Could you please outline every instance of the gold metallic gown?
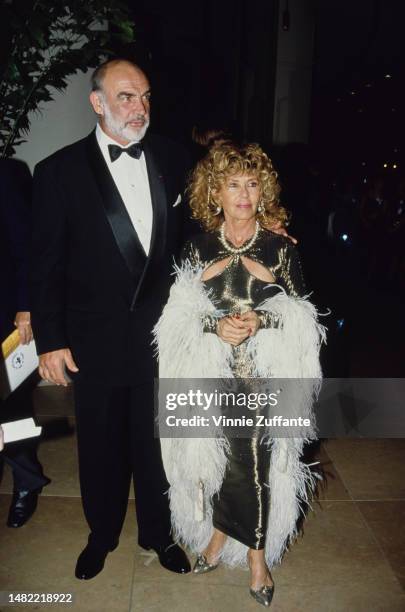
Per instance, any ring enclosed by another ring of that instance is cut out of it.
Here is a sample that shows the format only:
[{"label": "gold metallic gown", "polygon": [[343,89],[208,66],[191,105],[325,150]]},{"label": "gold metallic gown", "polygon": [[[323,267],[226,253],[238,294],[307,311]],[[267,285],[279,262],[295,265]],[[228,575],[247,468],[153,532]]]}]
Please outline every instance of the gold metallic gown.
[{"label": "gold metallic gown", "polygon": [[[281,285],[289,295],[301,296],[306,293],[297,251],[289,240],[260,228],[257,239],[250,249],[243,253],[243,257],[256,261],[269,269],[275,279],[275,283],[270,284],[255,277],[248,271],[239,255],[230,253],[219,240],[219,232],[203,234],[188,242],[183,251],[182,259],[189,259],[193,265],[202,265],[205,270],[218,261],[231,258],[222,272],[203,283],[210,292],[210,298],[219,310],[227,314],[241,313],[252,309],[258,313],[262,327],[267,328],[279,325],[279,321],[269,313],[257,309],[261,302],[281,291],[276,285]],[[267,446],[260,443],[260,435],[256,429],[251,438],[233,438],[229,440],[231,450],[225,475],[220,492],[213,501],[213,525],[222,532],[253,549],[264,549],[270,494],[268,483],[270,452]],[[252,378],[251,364],[246,357],[246,341],[233,348],[234,363],[233,371],[235,378]],[[215,333],[217,321],[214,317],[206,317],[203,323],[205,333]]]}]

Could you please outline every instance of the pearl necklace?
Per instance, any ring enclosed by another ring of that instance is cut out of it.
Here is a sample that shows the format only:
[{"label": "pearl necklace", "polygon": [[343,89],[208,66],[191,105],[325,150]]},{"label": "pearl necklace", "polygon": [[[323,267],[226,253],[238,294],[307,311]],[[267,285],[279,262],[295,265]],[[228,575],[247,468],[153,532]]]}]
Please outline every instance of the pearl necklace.
[{"label": "pearl necklace", "polygon": [[246,243],[240,247],[231,246],[227,240],[225,236],[225,221],[221,226],[220,231],[220,235],[219,239],[225,250],[235,255],[239,255],[248,251],[254,244],[257,239],[259,232],[260,228],[260,224],[256,220],[256,226],[255,231],[251,239]]}]

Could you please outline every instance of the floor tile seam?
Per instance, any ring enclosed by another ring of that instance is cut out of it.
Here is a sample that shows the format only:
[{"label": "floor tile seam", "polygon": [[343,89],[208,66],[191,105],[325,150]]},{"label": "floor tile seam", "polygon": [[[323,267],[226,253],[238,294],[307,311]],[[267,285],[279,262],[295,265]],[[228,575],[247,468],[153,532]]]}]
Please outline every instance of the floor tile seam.
[{"label": "floor tile seam", "polygon": [[[245,588],[242,584],[234,584],[226,582],[222,582],[208,583],[204,586],[209,587],[218,587],[216,586],[224,587],[241,588],[241,589]],[[145,577],[143,576],[141,580],[136,584],[141,585],[143,584],[148,585],[156,583],[156,578],[150,577]],[[194,578],[193,580],[188,582],[188,586],[193,586],[202,584]],[[160,584],[165,584],[166,582],[170,582],[170,578],[166,578],[165,580],[160,582]],[[248,589],[248,581],[246,583],[246,589]]]},{"label": "floor tile seam", "polygon": [[[340,472],[338,468],[335,464],[331,458],[331,460],[333,465],[338,475],[346,489],[351,500],[355,507],[355,509],[359,515],[361,521],[367,530],[370,534],[372,539],[375,543],[382,556],[385,560],[391,572],[399,586],[402,592],[405,592],[390,562],[380,544],[377,539],[375,534],[365,519],[359,507],[350,490],[347,486],[345,481]],[[330,456],[324,447],[324,450],[330,459]]]},{"label": "floor tile seam", "polygon": [[77,495],[57,494],[50,494],[42,492],[41,497],[46,498],[53,498],[53,497],[57,498],[76,499],[81,499],[81,495]]},{"label": "floor tile seam", "polygon": [[[131,589],[129,601],[129,608],[128,612],[133,612],[136,602],[134,598],[134,594],[136,582],[136,556],[141,554],[144,549],[139,546],[135,546],[133,550],[132,559],[133,559],[132,576],[131,585]],[[142,577],[138,584],[142,584],[143,581],[147,583],[151,582],[156,583],[160,583],[160,581],[155,579],[147,578],[145,579]],[[154,560],[158,561],[157,554]],[[150,567],[149,566],[144,567]]]},{"label": "floor tile seam", "polygon": [[63,419],[70,418],[68,419],[76,420],[76,418],[74,414],[44,414],[37,411],[35,411],[35,417],[38,418],[58,418]]},{"label": "floor tile seam", "polygon": [[[327,456],[331,464],[331,465],[335,470],[337,475],[340,479],[347,492],[349,496],[349,499],[343,501],[353,501],[353,497],[343,478],[338,469],[333,459],[329,453],[327,451],[326,444],[322,441],[321,443],[323,450]],[[322,462],[320,462],[321,467],[322,466]],[[326,481],[327,483],[327,478]]]},{"label": "floor tile seam", "polygon": [[[41,498],[48,497],[64,498],[81,499],[81,495],[56,494],[50,494],[42,491]],[[13,494],[13,490],[7,491],[2,490],[4,491],[0,491],[0,495],[9,496]],[[130,502],[135,502],[135,498],[133,497],[129,497],[128,500]]]},{"label": "floor tile seam", "polygon": [[136,556],[138,552],[134,546],[132,557],[133,559],[133,566],[131,582],[130,590],[129,605],[128,612],[132,612],[133,608],[134,588],[135,584],[136,560]]},{"label": "floor tile seam", "polygon": [[[67,495],[49,494],[43,493],[39,496],[42,498],[58,498],[65,499],[63,498],[70,499],[81,499],[81,495]],[[13,495],[13,491],[8,491],[10,492],[4,491],[0,491],[0,496],[11,496]]]},{"label": "floor tile seam", "polygon": [[337,498],[325,498],[323,499],[318,499],[314,500],[313,504],[317,503],[336,502],[348,502],[352,503],[353,500],[351,499]]},{"label": "floor tile seam", "polygon": [[404,502],[405,498],[353,498],[349,499],[341,498],[330,498],[316,499],[315,502],[339,502]]},{"label": "floor tile seam", "polygon": [[404,502],[405,498],[400,497],[402,498],[362,498],[354,499],[355,502],[397,502],[399,501]]},{"label": "floor tile seam", "polygon": [[377,547],[380,552],[381,556],[383,557],[387,564],[391,572],[399,586],[402,593],[405,593],[405,589],[402,585],[397,575],[376,535],[374,531],[370,525],[361,511],[357,503],[355,503],[355,508],[358,513],[361,520],[363,524],[366,528]]},{"label": "floor tile seam", "polygon": [[346,482],[337,466],[334,461],[326,450],[325,445],[322,445],[324,451],[327,455],[331,462],[336,472],[347,492],[349,496],[349,499],[354,502],[354,499],[352,494]]},{"label": "floor tile seam", "polygon": [[350,499],[345,500],[337,499],[325,499],[321,501],[351,501],[355,502],[362,501],[372,501],[370,502],[379,501],[405,501],[405,498],[401,497],[397,498],[391,498],[387,497],[381,498],[355,498],[350,491],[350,490],[331,456],[329,454],[326,449],[326,445],[322,443],[322,447],[324,451],[329,459],[337,474],[341,480],[349,495]]}]

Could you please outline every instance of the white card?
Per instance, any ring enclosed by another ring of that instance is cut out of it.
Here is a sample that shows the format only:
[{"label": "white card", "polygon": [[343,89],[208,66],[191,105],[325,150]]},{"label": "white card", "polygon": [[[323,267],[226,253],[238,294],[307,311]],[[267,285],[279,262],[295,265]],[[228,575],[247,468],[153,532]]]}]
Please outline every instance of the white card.
[{"label": "white card", "polygon": [[7,443],[38,436],[41,434],[42,428],[37,426],[32,418],[24,419],[0,424],[3,430],[4,443]]}]

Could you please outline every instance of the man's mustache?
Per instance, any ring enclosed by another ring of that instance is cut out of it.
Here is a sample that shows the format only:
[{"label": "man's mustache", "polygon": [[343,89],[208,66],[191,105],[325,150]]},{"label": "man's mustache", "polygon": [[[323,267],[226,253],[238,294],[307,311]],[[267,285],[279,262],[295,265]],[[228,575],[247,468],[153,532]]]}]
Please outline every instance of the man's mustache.
[{"label": "man's mustache", "polygon": [[146,119],[143,115],[140,115],[133,117],[128,120],[125,124],[126,126],[133,121],[142,121],[143,125],[144,124],[146,123]]}]

